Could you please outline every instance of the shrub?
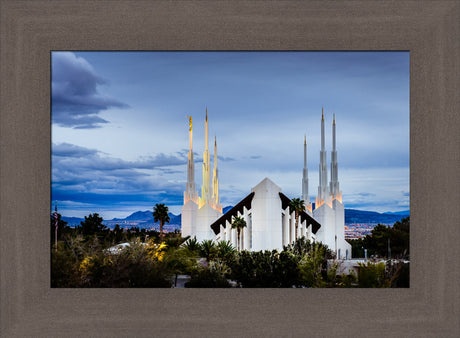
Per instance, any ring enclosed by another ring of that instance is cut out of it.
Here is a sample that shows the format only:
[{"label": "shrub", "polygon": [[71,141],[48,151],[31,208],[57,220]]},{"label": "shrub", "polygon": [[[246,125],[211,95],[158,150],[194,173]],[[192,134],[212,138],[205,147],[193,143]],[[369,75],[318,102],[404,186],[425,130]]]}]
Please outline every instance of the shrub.
[{"label": "shrub", "polygon": [[216,269],[204,267],[200,267],[191,274],[191,278],[189,282],[185,283],[185,288],[227,288],[232,286],[225,277],[218,271]]},{"label": "shrub", "polygon": [[370,288],[385,287],[389,287],[390,283],[385,277],[385,263],[377,263],[367,262],[367,264],[359,263],[358,278],[358,286],[361,288]]}]

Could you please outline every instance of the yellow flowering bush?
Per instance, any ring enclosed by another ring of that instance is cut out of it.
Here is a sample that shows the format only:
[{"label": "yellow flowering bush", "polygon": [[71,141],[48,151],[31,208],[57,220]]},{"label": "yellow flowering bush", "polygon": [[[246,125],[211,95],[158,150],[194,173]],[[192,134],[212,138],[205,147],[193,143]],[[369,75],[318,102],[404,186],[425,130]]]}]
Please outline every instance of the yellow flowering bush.
[{"label": "yellow flowering bush", "polygon": [[157,244],[152,240],[147,241],[147,248],[148,256],[152,259],[162,262],[166,253],[167,249],[167,244],[164,242]]}]

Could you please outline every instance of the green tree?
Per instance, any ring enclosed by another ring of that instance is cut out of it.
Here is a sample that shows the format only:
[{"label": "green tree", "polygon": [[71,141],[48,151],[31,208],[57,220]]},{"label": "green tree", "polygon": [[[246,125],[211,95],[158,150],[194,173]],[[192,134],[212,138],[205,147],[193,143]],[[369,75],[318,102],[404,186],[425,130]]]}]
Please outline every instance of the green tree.
[{"label": "green tree", "polygon": [[119,243],[123,242],[125,238],[124,239],[123,229],[120,228],[119,224],[116,224],[113,231],[114,237],[114,239],[115,243]]},{"label": "green tree", "polygon": [[191,274],[197,267],[197,261],[193,254],[185,247],[180,247],[178,248],[174,247],[169,248],[164,257],[164,261],[171,272],[175,274],[175,278],[174,285],[177,286],[177,278],[180,273]]},{"label": "green tree", "polygon": [[205,267],[201,267],[196,269],[192,272],[190,281],[183,285],[187,288],[227,288],[232,287],[228,281],[219,271],[214,268],[210,267],[209,268]]},{"label": "green tree", "polygon": [[303,282],[305,286],[310,287],[322,287],[326,285],[323,279],[324,264],[327,264],[326,255],[326,247],[322,245],[316,245],[319,243],[315,243],[312,247],[308,254],[302,257],[300,264],[300,274]]},{"label": "green tree", "polygon": [[89,216],[85,216],[85,220],[81,222],[81,231],[84,236],[89,236],[101,234],[105,229],[106,231],[106,226],[102,224],[104,218],[100,217],[99,217],[98,213],[93,213],[95,214],[90,214]]},{"label": "green tree", "polygon": [[390,281],[385,278],[385,263],[377,263],[367,262],[367,264],[359,263],[358,278],[358,284],[360,288],[375,288],[390,287]]},{"label": "green tree", "polygon": [[410,237],[410,218],[408,217],[394,223],[390,236],[391,242],[392,257],[404,258],[408,259],[410,256],[410,243],[409,245]]},{"label": "green tree", "polygon": [[197,255],[199,254],[200,250],[200,245],[195,235],[193,238],[189,238],[188,241],[187,239],[183,245],[185,247],[192,253],[194,253]]},{"label": "green tree", "polygon": [[299,213],[305,211],[305,208],[304,201],[299,198],[294,198],[290,201],[289,208],[294,211],[295,211],[295,220],[296,218],[295,227],[295,240],[297,240],[298,236],[298,235]]},{"label": "green tree", "polygon": [[199,254],[203,257],[207,259],[205,260],[209,263],[211,259],[215,257],[217,249],[215,243],[211,240],[203,240],[200,245]]},{"label": "green tree", "polygon": [[160,203],[162,204],[156,204],[154,208],[153,214],[154,222],[159,222],[160,226],[160,241],[163,241],[163,227],[165,223],[169,223],[170,219],[169,215],[168,214],[168,207],[164,204]]},{"label": "green tree", "polygon": [[52,250],[51,253],[51,287],[75,287],[79,286],[80,278],[78,272],[78,256],[74,254],[74,253],[70,246],[66,245],[64,241],[58,241],[58,251]]},{"label": "green tree", "polygon": [[298,258],[290,252],[284,251],[280,253],[276,250],[270,251],[260,251],[250,252],[245,250],[238,253],[234,261],[230,262],[231,274],[231,278],[236,281],[243,287],[291,287],[299,285],[299,275]]},{"label": "green tree", "polygon": [[229,262],[233,260],[236,251],[235,249],[230,242],[231,241],[219,241],[216,246],[216,254],[217,258],[218,258],[224,262]]},{"label": "green tree", "polygon": [[246,222],[243,217],[235,216],[234,217],[231,225],[232,229],[237,229],[238,245],[238,249],[240,252],[241,248],[240,241],[240,236],[241,230],[247,226]]},{"label": "green tree", "polygon": [[388,257],[388,246],[390,246],[391,252],[391,256],[394,258],[409,258],[410,222],[410,218],[408,217],[394,223],[393,228],[385,225],[379,224],[372,230],[371,234],[361,239],[355,240],[349,240],[352,246],[353,253],[353,257],[364,257],[364,249],[368,249],[368,256],[376,255],[382,257]]},{"label": "green tree", "polygon": [[364,250],[365,249],[370,249],[366,247],[365,248],[364,239],[365,238],[360,238],[356,239],[346,239],[347,242],[351,244],[352,248],[352,257],[355,258],[364,258],[365,255]]}]

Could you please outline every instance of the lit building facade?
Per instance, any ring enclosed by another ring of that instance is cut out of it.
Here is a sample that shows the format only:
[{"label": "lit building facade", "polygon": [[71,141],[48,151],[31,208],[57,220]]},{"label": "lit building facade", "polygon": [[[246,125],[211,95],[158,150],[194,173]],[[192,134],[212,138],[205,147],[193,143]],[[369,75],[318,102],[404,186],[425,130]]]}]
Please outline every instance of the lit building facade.
[{"label": "lit building facade", "polygon": [[[190,117],[189,141],[190,145],[187,169],[187,183],[182,210],[182,236],[195,236],[200,241],[206,239],[230,241],[234,246],[238,247],[237,230],[230,227],[234,216],[241,216],[246,222],[247,226],[240,232],[240,249],[251,251],[281,249],[286,245],[295,242],[295,212],[289,209],[290,199],[282,193],[281,188],[267,177],[251,189],[251,193],[244,198],[223,216],[219,197],[219,188],[217,162],[217,142],[214,143],[214,162],[212,187],[211,182],[210,155],[208,149],[208,122],[206,109],[205,130],[205,149],[203,155],[203,183],[201,189],[201,196],[198,196],[195,186],[192,141],[192,121]],[[325,144],[325,127],[324,114],[322,110],[321,131],[321,141],[318,194],[315,199],[315,210],[310,202],[308,187],[307,149],[306,136],[304,140],[304,164],[302,180],[302,199],[307,209],[299,215],[298,237],[304,236],[308,239],[320,241],[328,246],[336,255],[340,259],[351,259],[351,245],[345,240],[344,207],[338,179],[338,166],[337,159],[335,115],[332,127],[332,145],[330,171],[330,181],[328,180],[327,165],[327,154]]]},{"label": "lit building facade", "polygon": [[213,234],[209,225],[222,215],[222,206],[219,199],[219,193],[217,159],[217,143],[215,138],[214,149],[214,164],[212,186],[211,185],[210,155],[208,147],[208,117],[206,108],[205,127],[205,149],[203,153],[203,160],[202,169],[203,181],[201,189],[201,196],[198,196],[194,175],[193,148],[193,127],[192,118],[189,116],[189,147],[187,169],[187,179],[186,190],[184,193],[184,203],[182,207],[181,226],[182,236],[196,236],[197,240],[201,241],[205,239],[213,239]]}]

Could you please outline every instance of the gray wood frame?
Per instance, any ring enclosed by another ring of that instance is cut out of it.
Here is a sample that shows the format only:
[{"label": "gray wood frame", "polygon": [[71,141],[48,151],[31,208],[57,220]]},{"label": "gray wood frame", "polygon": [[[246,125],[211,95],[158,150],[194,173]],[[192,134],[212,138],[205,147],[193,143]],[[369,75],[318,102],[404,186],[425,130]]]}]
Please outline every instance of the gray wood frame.
[{"label": "gray wood frame", "polygon": [[[81,336],[113,337],[118,336],[213,336],[277,337],[282,336],[364,336],[441,337],[456,336],[460,330],[459,201],[459,69],[460,3],[456,1],[308,1],[304,2],[124,1],[16,1],[0,0],[0,108],[1,161],[0,182],[1,196],[0,261],[0,336],[66,337]],[[229,290],[145,289],[50,289],[49,239],[50,186],[50,50],[151,50],[409,50],[411,64],[410,97],[411,281],[410,289],[233,289]]]}]

